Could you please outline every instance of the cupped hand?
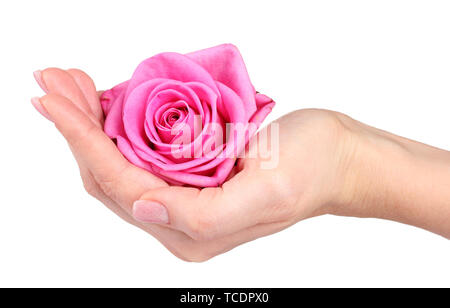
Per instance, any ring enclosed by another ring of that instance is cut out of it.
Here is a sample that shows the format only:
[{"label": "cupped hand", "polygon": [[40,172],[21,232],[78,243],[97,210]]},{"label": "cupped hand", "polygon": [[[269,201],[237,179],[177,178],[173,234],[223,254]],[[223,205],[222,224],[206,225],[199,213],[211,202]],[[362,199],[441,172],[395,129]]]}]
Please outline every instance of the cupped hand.
[{"label": "cupped hand", "polygon": [[152,174],[129,163],[117,149],[113,141],[103,133],[103,117],[96,88],[90,77],[80,70],[64,70],[51,68],[34,73],[36,78],[47,95],[32,100],[34,106],[52,121],[66,139],[78,163],[85,188],[88,192],[125,220],[153,235],[177,257],[191,261],[203,261],[229,250],[241,244],[279,231],[303,219],[329,212],[333,204],[345,202],[345,169],[350,157],[351,139],[345,127],[343,115],[323,110],[308,110],[296,111],[281,118],[260,131],[253,139],[245,156],[240,158],[231,178],[220,187],[202,189],[171,186]]},{"label": "cupped hand", "polygon": [[246,157],[240,158],[234,175],[220,187],[202,189],[172,186],[150,189],[134,204],[133,215],[135,219],[145,223],[156,223],[182,232],[187,235],[174,243],[185,258],[192,260],[204,260],[229,250],[243,243],[280,231],[303,219],[333,212],[334,207],[344,204],[353,197],[348,189],[347,168],[351,161],[352,138],[345,128],[346,115],[323,110],[302,110],[288,114],[261,130],[255,138],[247,152]]}]

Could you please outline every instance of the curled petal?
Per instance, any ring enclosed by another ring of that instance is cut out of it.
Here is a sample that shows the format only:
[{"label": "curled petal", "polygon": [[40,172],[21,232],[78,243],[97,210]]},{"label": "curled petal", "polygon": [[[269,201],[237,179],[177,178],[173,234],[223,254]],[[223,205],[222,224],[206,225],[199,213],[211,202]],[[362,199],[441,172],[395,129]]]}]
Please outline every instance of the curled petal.
[{"label": "curled petal", "polygon": [[272,99],[265,95],[264,94],[256,93],[255,97],[256,101],[257,109],[250,119],[249,122],[254,123],[259,127],[267,116],[272,110],[275,105],[275,103]]}]

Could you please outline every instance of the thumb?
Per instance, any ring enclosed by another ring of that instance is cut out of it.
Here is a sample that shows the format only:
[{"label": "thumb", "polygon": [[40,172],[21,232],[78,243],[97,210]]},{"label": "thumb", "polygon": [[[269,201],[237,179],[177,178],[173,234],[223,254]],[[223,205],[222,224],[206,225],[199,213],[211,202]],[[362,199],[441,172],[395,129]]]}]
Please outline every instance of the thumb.
[{"label": "thumb", "polygon": [[142,222],[163,224],[182,231],[195,240],[204,241],[222,237],[239,231],[259,223],[261,215],[260,207],[265,201],[254,187],[242,188],[238,192],[231,187],[201,189],[171,186],[162,188],[153,189],[145,193],[133,206],[133,215],[135,219]]}]

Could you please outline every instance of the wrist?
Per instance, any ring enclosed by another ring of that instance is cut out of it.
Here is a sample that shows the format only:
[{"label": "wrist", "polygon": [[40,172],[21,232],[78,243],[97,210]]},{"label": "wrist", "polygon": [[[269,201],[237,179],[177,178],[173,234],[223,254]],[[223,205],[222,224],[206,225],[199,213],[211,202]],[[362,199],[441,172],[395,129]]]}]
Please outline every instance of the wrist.
[{"label": "wrist", "polygon": [[336,205],[332,207],[330,213],[336,215],[379,218],[392,220],[420,227],[448,237],[450,233],[447,221],[450,217],[450,158],[449,152],[432,147],[373,128],[348,118],[346,123],[348,134],[344,163],[342,167],[343,180],[340,197]]},{"label": "wrist", "polygon": [[332,210],[332,214],[345,216],[368,217],[383,217],[387,215],[382,212],[389,209],[385,205],[390,204],[395,194],[401,194],[401,192],[395,190],[396,183],[394,178],[392,172],[398,172],[399,162],[404,162],[408,160],[408,152],[394,139],[387,133],[366,125],[350,118],[346,120],[347,137],[345,143],[345,153],[342,160],[341,169],[342,179],[340,193],[338,200]]}]

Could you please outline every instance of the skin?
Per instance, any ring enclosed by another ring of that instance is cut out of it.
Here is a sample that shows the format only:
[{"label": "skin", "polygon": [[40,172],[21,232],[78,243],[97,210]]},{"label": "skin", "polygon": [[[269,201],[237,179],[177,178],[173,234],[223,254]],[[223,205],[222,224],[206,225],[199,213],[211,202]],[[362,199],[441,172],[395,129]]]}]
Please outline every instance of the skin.
[{"label": "skin", "polygon": [[[240,159],[232,177],[222,187],[201,189],[170,186],[155,176],[129,163],[102,130],[103,116],[95,86],[90,77],[80,70],[65,70],[50,68],[40,72],[40,82],[47,94],[38,100],[67,141],[78,163],[86,191],[126,221],[144,230],[156,238],[177,257],[187,261],[204,261],[244,243],[282,230],[306,218],[327,214],[388,219],[416,226],[450,239],[450,153],[370,127],[337,112],[311,109],[295,111],[278,119],[280,138],[279,165],[274,169],[260,169],[261,157]],[[168,214],[168,223],[146,223],[133,217],[133,203],[138,200],[155,201],[163,205]],[[270,134],[260,133],[256,138],[269,138]]]}]

